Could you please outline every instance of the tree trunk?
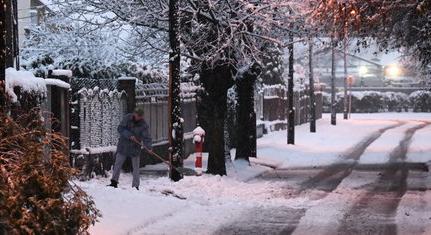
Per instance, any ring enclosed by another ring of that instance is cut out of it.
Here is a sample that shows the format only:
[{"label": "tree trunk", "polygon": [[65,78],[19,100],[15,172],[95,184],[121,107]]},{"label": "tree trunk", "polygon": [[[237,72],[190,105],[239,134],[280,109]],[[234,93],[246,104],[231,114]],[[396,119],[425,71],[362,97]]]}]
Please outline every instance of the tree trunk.
[{"label": "tree trunk", "polygon": [[14,45],[13,52],[15,67],[18,71],[20,69],[19,52],[19,41],[18,22],[19,22],[18,15],[18,0],[12,0],[13,5],[12,6],[13,10],[12,15],[13,13],[13,43]]},{"label": "tree trunk", "polygon": [[9,0],[9,4],[6,4],[6,11],[5,20],[6,34],[4,35],[5,39],[6,58],[5,59],[6,68],[11,67],[15,67],[14,58],[15,60],[15,56],[14,47],[15,49],[14,40],[14,33],[13,12],[13,2]]},{"label": "tree trunk", "polygon": [[316,109],[314,85],[314,80],[313,61],[313,41],[310,37],[309,42],[309,87],[310,107],[310,132],[315,133],[316,131]]},{"label": "tree trunk", "polygon": [[[7,0],[0,0],[0,55],[0,112],[4,112],[7,113],[6,104],[5,81],[5,70],[6,66],[5,62],[6,54],[5,48],[6,44],[5,40],[6,30],[5,24],[6,20],[6,9],[7,9],[6,5],[7,5],[9,1]],[[6,227],[6,225],[3,221],[2,223],[0,218],[0,234],[7,234]],[[2,122],[5,120],[1,120]]]},{"label": "tree trunk", "polygon": [[0,0],[0,54],[0,107],[1,111],[5,111],[7,110],[2,110],[5,108],[6,104],[5,82],[6,54],[6,33],[7,35],[6,25],[7,11],[8,7],[7,6],[9,2],[8,0]]},{"label": "tree trunk", "polygon": [[258,75],[252,67],[249,72],[248,70],[238,81],[237,86],[238,103],[237,110],[237,126],[238,140],[235,159],[243,159],[249,161],[249,157],[256,157],[256,114],[254,110],[254,85]]},{"label": "tree trunk", "polygon": [[206,132],[206,139],[204,147],[209,154],[207,173],[222,175],[226,175],[225,156],[225,152],[224,125],[227,106],[227,90],[233,85],[232,72],[231,66],[221,65],[202,70],[200,74],[201,81],[204,91],[200,92],[200,100],[198,104],[198,116],[199,124],[203,127]]},{"label": "tree trunk", "polygon": [[332,125],[336,125],[336,105],[335,100],[336,96],[335,91],[335,84],[336,74],[335,47],[334,36],[332,36],[331,41],[331,65],[331,123]]},{"label": "tree trunk", "polygon": [[347,43],[346,32],[347,30],[345,29],[343,44],[344,49],[343,53],[344,69],[344,101],[343,105],[344,105],[343,113],[343,117],[346,121],[348,118],[348,91],[347,93],[348,86],[348,80],[347,61]]},{"label": "tree trunk", "polygon": [[178,181],[183,178],[182,174],[173,168],[174,167],[183,167],[183,120],[181,117],[180,83],[180,51],[179,28],[179,0],[169,0],[169,38],[170,44],[169,77],[169,109],[170,117],[169,128],[170,158],[171,167],[169,176],[174,181]]},{"label": "tree trunk", "polygon": [[288,98],[288,123],[287,121],[288,128],[287,139],[288,137],[287,143],[290,144],[295,144],[295,116],[294,101],[293,103],[294,97],[294,55],[293,40],[294,40],[292,31],[289,33],[290,43],[288,46],[289,56],[289,67],[288,86],[288,90],[287,94]]}]

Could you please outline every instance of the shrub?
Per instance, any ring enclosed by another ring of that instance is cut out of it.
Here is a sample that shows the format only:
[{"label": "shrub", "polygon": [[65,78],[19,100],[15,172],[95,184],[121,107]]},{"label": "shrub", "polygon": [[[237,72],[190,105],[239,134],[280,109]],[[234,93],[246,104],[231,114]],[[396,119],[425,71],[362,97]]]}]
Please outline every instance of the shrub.
[{"label": "shrub", "polygon": [[99,213],[90,197],[82,190],[70,181],[76,172],[69,166],[66,140],[58,134],[47,131],[43,126],[39,113],[35,110],[29,114],[20,116],[19,120],[14,120],[0,111],[0,233],[4,232],[14,234],[85,234],[90,225],[96,222]]},{"label": "shrub", "polygon": [[412,106],[414,112],[427,112],[431,111],[431,92],[427,91],[417,91],[410,94],[409,99]]},{"label": "shrub", "polygon": [[383,101],[387,110],[391,112],[400,112],[407,109],[408,111],[409,103],[408,97],[406,94],[394,92],[386,92],[383,97]]},{"label": "shrub", "polygon": [[[395,112],[408,111],[410,107],[416,112],[427,112],[431,111],[431,92],[423,91],[418,91],[413,93],[409,96],[403,93],[397,92],[388,92],[363,91],[359,92],[352,92],[352,112],[363,113],[379,112],[386,111]],[[343,112],[344,104],[344,93],[337,93],[336,98],[336,111],[339,113]],[[330,94],[324,91],[323,96],[323,108],[324,112],[330,112]]]},{"label": "shrub", "polygon": [[368,91],[370,92],[364,92],[363,96],[359,103],[358,104],[358,109],[362,112],[369,113],[378,112],[382,110],[383,110],[383,98],[382,93],[378,92]]}]

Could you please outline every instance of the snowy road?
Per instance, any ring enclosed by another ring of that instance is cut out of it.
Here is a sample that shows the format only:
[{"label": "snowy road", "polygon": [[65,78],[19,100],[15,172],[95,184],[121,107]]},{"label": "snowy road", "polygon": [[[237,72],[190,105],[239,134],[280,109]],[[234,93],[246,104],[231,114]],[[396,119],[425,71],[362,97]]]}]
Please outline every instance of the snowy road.
[{"label": "snowy road", "polygon": [[[431,233],[428,229],[431,224],[431,203],[425,199],[430,197],[431,184],[427,165],[423,163],[414,163],[406,162],[408,149],[416,132],[429,126],[431,122],[409,121],[401,121],[396,124],[379,129],[364,139],[358,144],[341,155],[339,161],[321,169],[311,168],[281,170],[269,171],[254,181],[271,181],[286,182],[283,195],[287,198],[309,198],[302,208],[286,208],[282,207],[266,209],[256,208],[239,220],[235,221],[219,230],[219,234],[350,234],[380,234],[384,235],[407,234],[427,234]],[[416,213],[426,214],[426,218],[419,218],[414,226],[409,227],[402,223],[402,219]],[[370,157],[387,159],[385,162],[373,163],[361,163],[361,157]],[[404,195],[408,194],[414,201],[405,200],[400,211],[405,211],[404,215],[397,213]],[[416,206],[419,201],[423,207]]]},{"label": "snowy road", "polygon": [[[258,162],[277,167],[276,171],[253,163],[251,167],[235,161],[237,174],[230,172],[228,177],[206,175],[199,177],[189,176],[177,183],[173,183],[163,176],[149,174],[153,168],[142,169],[142,184],[139,192],[130,188],[131,176],[126,174],[120,177],[120,189],[105,188],[108,178],[79,183],[95,200],[103,215],[99,222],[90,230],[90,234],[180,234],[217,234],[298,234],[302,235],[367,234],[395,235],[400,234],[431,234],[431,174],[427,171],[431,160],[431,114],[396,114],[354,115],[354,119],[347,121],[340,120],[336,127],[329,125],[328,116],[318,122],[318,133],[310,134],[307,125],[297,127],[297,144],[293,146],[285,145],[285,132],[273,132],[258,141]],[[193,164],[193,158],[185,164]]]}]

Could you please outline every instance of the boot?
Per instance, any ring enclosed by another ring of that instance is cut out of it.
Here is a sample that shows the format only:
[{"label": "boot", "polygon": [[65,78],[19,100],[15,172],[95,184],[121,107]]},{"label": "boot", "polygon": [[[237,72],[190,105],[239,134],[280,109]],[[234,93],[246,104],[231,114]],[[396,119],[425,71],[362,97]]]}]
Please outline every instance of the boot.
[{"label": "boot", "polygon": [[118,186],[118,182],[114,180],[111,180],[111,184],[110,184],[106,186],[117,188]]}]

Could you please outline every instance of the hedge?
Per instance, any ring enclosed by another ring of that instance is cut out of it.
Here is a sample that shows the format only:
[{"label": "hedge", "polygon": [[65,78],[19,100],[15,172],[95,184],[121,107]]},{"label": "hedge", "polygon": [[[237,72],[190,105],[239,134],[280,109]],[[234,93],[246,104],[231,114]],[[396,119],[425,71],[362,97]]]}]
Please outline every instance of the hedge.
[{"label": "hedge", "polygon": [[[364,113],[387,112],[401,112],[405,111],[422,112],[431,112],[431,91],[422,90],[414,92],[409,95],[399,92],[380,92],[374,91],[352,92],[352,113]],[[338,113],[343,112],[344,102],[344,93],[336,93],[336,110]],[[324,92],[323,95],[323,104],[324,112],[330,112],[331,97],[330,93]]]}]

